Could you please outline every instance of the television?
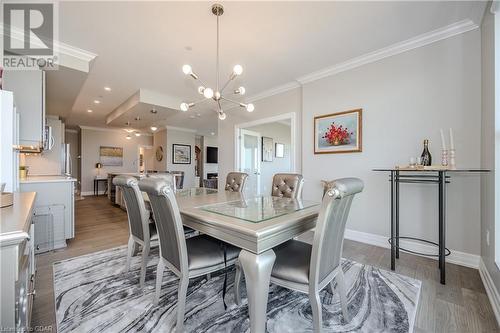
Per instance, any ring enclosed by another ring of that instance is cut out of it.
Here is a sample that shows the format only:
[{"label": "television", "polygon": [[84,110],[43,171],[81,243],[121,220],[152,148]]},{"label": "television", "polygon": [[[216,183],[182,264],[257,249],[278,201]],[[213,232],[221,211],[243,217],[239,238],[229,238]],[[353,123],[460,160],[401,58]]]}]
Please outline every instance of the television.
[{"label": "television", "polygon": [[218,148],[216,147],[209,147],[208,145],[207,150],[206,163],[218,163]]}]

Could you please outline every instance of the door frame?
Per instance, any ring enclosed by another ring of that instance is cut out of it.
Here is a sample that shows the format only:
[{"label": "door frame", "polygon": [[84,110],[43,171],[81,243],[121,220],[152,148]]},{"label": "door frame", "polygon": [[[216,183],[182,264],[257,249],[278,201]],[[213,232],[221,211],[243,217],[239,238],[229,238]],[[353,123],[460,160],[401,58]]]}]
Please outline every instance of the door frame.
[{"label": "door frame", "polygon": [[[244,133],[257,137],[257,162],[258,164],[257,173],[255,173],[256,179],[257,195],[260,195],[261,191],[260,192],[261,180],[260,176],[261,174],[261,168],[262,158],[261,153],[262,155],[261,148],[261,141],[262,137],[261,133],[244,128],[240,128],[239,130],[239,134],[246,134]],[[242,142],[240,138],[238,141],[239,146],[238,148],[241,153],[241,149]],[[242,162],[241,155],[239,159],[240,167],[241,167]],[[235,169],[238,171],[242,172],[245,170],[239,169]],[[251,177],[251,175],[248,176]]]},{"label": "door frame", "polygon": [[[140,150],[141,148],[146,149],[151,149],[155,148],[151,145],[141,144],[139,144],[137,148],[137,159],[134,161],[137,162],[137,172],[140,173],[140,165],[139,160],[140,162]],[[145,163],[145,175],[147,172],[147,163]]]},{"label": "door frame", "polygon": [[234,167],[235,170],[240,170],[241,163],[240,158],[240,129],[244,129],[249,127],[291,119],[291,131],[290,168],[292,173],[300,172],[298,169],[300,152],[300,148],[297,141],[298,131],[297,124],[298,126],[296,112],[289,112],[291,113],[286,113],[275,116],[260,119],[248,122],[236,124],[234,127],[234,142],[235,144]]}]

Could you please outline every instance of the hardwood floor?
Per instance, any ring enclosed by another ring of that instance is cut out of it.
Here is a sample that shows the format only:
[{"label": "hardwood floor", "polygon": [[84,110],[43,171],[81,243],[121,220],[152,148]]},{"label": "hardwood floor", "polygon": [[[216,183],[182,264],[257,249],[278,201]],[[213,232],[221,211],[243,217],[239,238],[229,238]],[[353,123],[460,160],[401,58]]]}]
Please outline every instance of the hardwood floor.
[{"label": "hardwood floor", "polygon": [[[500,332],[478,271],[473,269],[447,263],[447,284],[444,286],[439,283],[437,261],[413,255],[402,253],[397,264],[397,272],[421,280],[422,288],[418,312],[414,332]],[[36,296],[33,309],[32,326],[51,326],[55,332],[55,321],[52,264],[57,261],[126,244],[128,239],[128,229],[126,213],[110,204],[106,197],[86,197],[85,200],[76,201],[76,236],[65,249],[37,256]],[[345,240],[343,256],[358,262],[390,270],[390,252],[386,249],[352,241]]]}]

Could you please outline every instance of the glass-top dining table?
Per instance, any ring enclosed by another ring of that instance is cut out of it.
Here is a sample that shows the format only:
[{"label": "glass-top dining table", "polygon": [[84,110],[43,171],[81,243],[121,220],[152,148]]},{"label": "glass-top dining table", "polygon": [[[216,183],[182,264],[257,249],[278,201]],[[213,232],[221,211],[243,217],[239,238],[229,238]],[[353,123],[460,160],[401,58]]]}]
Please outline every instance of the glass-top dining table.
[{"label": "glass-top dining table", "polygon": [[[239,260],[244,272],[247,290],[251,332],[266,332],[266,316],[270,277],[275,258],[274,247],[295,237],[315,227],[316,221],[320,207],[320,202],[265,196],[248,197],[241,193],[202,188],[190,188],[176,191],[176,197],[180,212],[183,218],[183,224],[193,229],[241,248]],[[147,194],[143,193],[144,199],[148,201]]]}]

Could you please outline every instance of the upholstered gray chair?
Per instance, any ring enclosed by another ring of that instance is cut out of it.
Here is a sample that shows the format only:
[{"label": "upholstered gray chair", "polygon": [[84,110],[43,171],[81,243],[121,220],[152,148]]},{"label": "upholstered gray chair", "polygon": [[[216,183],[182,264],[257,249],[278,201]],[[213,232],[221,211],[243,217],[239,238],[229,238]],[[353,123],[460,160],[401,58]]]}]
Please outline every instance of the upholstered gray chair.
[{"label": "upholstered gray chair", "polygon": [[226,178],[226,182],[225,189],[226,191],[237,192],[243,192],[248,175],[247,173],[239,172],[229,172]]},{"label": "upholstered gray chair", "polygon": [[[283,287],[308,294],[312,309],[314,332],[322,332],[322,307],[320,300],[319,292],[329,284],[333,293],[335,286],[333,280],[335,280],[340,297],[342,311],[345,321],[350,321],[347,309],[347,299],[344,278],[341,263],[342,248],[346,223],[354,195],[362,191],[364,186],[362,181],[357,178],[343,178],[335,181],[331,189],[329,189],[323,199],[316,226],[312,245],[294,240],[288,241],[274,248],[276,257],[271,276],[271,282]],[[237,265],[237,275],[235,283],[236,302],[240,304],[239,288],[241,277],[241,270]]]},{"label": "upholstered gray chair", "polygon": [[278,197],[284,197],[296,199],[302,199],[302,189],[304,181],[303,177],[299,174],[287,173],[279,173],[274,175],[273,180],[272,187],[272,191],[271,195]]},{"label": "upholstered gray chair", "polygon": [[[141,190],[146,192],[150,199],[158,230],[160,246],[160,259],[157,267],[156,288],[154,304],[158,304],[160,296],[163,272],[166,267],[179,277],[180,281],[178,293],[177,316],[176,332],[183,332],[183,327],[186,296],[189,279],[211,273],[233,264],[239,255],[240,249],[205,235],[196,236],[188,239],[184,239],[182,220],[175,196],[169,182],[161,179],[145,178],[140,181],[139,186]],[[221,245],[225,246],[226,258],[224,258],[224,252]]]},{"label": "upholstered gray chair", "polygon": [[135,177],[120,175],[113,178],[113,184],[121,189],[125,203],[128,217],[129,228],[130,234],[128,244],[126,266],[126,271],[129,272],[131,258],[136,251],[136,244],[142,245],[142,260],[140,276],[140,287],[144,286],[145,281],[146,269],[149,252],[151,245],[157,245],[158,236],[155,225],[150,219],[150,211],[146,206],[140,190],[138,186],[138,181]]}]

